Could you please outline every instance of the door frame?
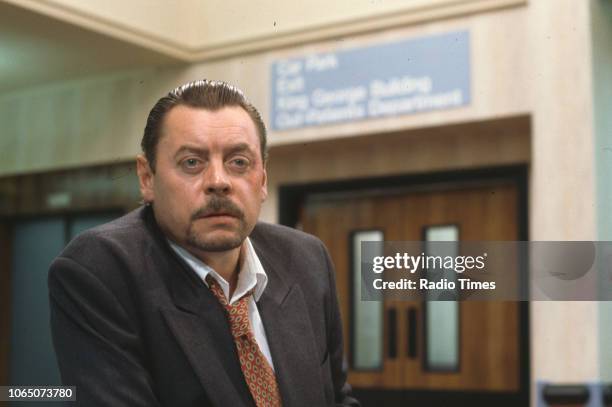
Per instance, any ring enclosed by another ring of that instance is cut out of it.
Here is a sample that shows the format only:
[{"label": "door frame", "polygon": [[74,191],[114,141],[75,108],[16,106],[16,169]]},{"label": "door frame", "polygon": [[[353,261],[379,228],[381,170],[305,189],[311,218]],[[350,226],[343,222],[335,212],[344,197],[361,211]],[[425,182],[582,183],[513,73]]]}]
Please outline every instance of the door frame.
[{"label": "door frame", "polygon": [[[474,169],[433,172],[421,174],[409,174],[381,177],[361,178],[280,185],[278,189],[278,215],[279,223],[291,227],[297,226],[302,208],[308,197],[315,194],[351,192],[365,192],[373,190],[420,189],[432,187],[441,189],[445,187],[466,184],[475,184],[499,181],[512,182],[517,186],[518,240],[529,241],[528,230],[528,165],[499,166]],[[412,405],[445,406],[450,398],[460,405],[469,405],[474,407],[495,405],[501,407],[529,406],[530,400],[530,303],[522,300],[519,304],[519,378],[519,392],[446,391],[432,390],[392,390],[354,389],[354,393],[364,405],[394,405],[414,403]],[[524,285],[528,280],[523,275]]]}]

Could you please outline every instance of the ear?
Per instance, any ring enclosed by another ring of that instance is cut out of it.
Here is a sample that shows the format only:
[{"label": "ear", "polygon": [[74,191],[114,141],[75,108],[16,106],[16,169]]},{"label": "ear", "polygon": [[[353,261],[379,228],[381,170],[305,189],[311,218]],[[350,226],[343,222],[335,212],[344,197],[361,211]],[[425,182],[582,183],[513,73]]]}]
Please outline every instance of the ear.
[{"label": "ear", "polygon": [[262,202],[266,200],[268,194],[267,185],[267,174],[265,166],[264,165],[263,173],[261,190],[261,194],[262,198],[261,200]]},{"label": "ear", "polygon": [[153,186],[154,174],[145,156],[140,154],[136,157],[137,167],[137,173],[139,180],[141,194],[145,203],[150,203],[154,201],[154,190]]}]

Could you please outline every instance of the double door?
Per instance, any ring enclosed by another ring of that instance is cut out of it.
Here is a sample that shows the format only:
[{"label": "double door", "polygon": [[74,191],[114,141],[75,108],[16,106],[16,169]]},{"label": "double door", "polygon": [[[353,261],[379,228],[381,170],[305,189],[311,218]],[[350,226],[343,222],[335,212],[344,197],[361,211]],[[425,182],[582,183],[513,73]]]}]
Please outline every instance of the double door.
[{"label": "double door", "polygon": [[392,405],[390,394],[405,401],[410,394],[421,394],[423,402],[443,394],[449,395],[442,405],[463,405],[458,395],[475,394],[499,395],[500,399],[520,393],[525,349],[524,340],[526,323],[521,303],[496,301],[409,301],[387,300],[375,302],[361,300],[360,286],[361,282],[359,254],[360,242],[364,240],[406,241],[519,240],[519,192],[515,182],[498,181],[481,184],[453,185],[409,191],[394,190],[351,193],[310,195],[303,204],[300,219],[302,229],[321,238],[328,248],[336,267],[336,276],[345,334],[345,347],[349,363],[349,383],[364,394],[375,394],[380,405]]}]

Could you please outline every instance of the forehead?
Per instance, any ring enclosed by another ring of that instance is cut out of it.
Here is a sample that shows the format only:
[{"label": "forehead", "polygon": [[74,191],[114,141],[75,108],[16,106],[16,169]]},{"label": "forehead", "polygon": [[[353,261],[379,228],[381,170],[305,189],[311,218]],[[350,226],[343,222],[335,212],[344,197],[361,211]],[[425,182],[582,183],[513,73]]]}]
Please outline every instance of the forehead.
[{"label": "forehead", "polygon": [[160,144],[180,145],[187,142],[191,143],[222,142],[240,141],[252,144],[254,149],[259,149],[259,140],[254,122],[249,115],[243,108],[238,106],[226,107],[214,111],[188,106],[180,105],[171,109],[166,115],[162,122]]}]

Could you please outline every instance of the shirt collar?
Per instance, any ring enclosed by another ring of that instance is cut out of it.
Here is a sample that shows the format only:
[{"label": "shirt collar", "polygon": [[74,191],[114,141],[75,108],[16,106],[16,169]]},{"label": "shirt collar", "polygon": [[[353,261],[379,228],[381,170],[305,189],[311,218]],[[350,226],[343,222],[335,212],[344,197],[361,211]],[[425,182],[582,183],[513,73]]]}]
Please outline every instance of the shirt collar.
[{"label": "shirt collar", "polygon": [[[268,279],[267,275],[255,251],[249,238],[247,237],[244,242],[243,251],[244,256],[238,278],[237,286],[229,303],[232,304],[251,290],[253,290],[254,301],[258,301],[267,285]],[[229,283],[212,268],[193,255],[188,251],[170,240],[167,240],[171,247],[196,273],[203,281],[208,286],[206,278],[209,274],[218,282],[223,291],[226,298],[228,298],[229,288]]]}]

